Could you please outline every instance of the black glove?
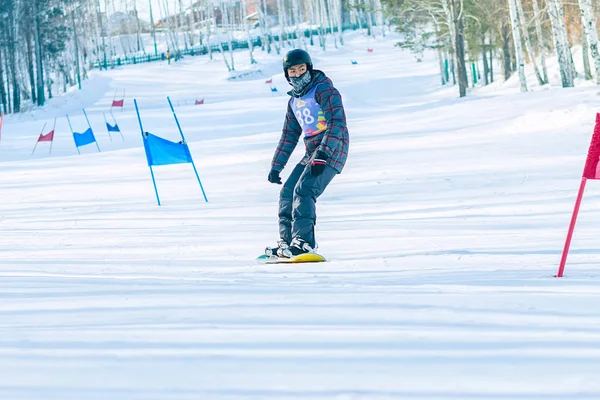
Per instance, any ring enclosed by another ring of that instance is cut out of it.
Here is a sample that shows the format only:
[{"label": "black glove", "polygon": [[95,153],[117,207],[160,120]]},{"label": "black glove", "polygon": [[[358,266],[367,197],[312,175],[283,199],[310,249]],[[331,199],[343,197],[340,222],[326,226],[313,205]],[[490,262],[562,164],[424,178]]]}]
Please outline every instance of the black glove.
[{"label": "black glove", "polygon": [[282,181],[280,176],[280,172],[275,170],[271,170],[269,173],[268,177],[268,181],[272,183],[278,184],[282,184]]},{"label": "black glove", "polygon": [[318,176],[322,174],[324,170],[327,163],[328,155],[321,151],[317,151],[312,161],[311,165],[311,169],[310,171],[312,176]]}]

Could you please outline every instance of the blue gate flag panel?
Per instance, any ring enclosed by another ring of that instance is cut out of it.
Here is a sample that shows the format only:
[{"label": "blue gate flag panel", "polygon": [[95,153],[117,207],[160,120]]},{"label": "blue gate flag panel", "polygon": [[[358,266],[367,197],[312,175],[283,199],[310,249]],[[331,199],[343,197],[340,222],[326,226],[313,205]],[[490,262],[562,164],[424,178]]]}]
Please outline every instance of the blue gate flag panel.
[{"label": "blue gate flag panel", "polygon": [[84,132],[83,133],[73,132],[73,134],[74,140],[77,147],[79,147],[87,145],[95,142],[96,141],[91,128],[89,128]]},{"label": "blue gate flag panel", "polygon": [[180,142],[173,142],[162,138],[147,132],[145,132],[144,145],[149,166],[168,165],[172,164],[189,163],[193,161],[187,144]]},{"label": "blue gate flag panel", "polygon": [[108,132],[120,132],[120,130],[118,126],[119,125],[115,123],[114,127],[107,122],[106,123],[106,124]]}]

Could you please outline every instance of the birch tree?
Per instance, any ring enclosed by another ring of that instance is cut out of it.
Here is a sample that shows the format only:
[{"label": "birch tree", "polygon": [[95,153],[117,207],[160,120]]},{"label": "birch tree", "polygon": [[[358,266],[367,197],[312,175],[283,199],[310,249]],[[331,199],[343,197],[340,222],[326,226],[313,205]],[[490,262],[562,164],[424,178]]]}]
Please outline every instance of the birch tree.
[{"label": "birch tree", "polygon": [[519,33],[521,29],[518,16],[517,9],[516,0],[508,0],[509,6],[511,26],[512,28],[513,40],[518,69],[518,73],[520,85],[521,92],[527,92],[527,84],[524,67],[524,59],[521,42],[520,33]]},{"label": "birch tree", "polygon": [[466,96],[466,90],[468,86],[468,81],[465,58],[464,27],[464,17],[463,13],[464,7],[463,0],[450,0],[450,9],[453,19],[453,23],[456,34],[455,43],[456,61],[458,72],[459,96],[462,97]]},{"label": "birch tree", "polygon": [[[592,80],[593,76],[591,70],[589,56],[589,50],[590,52],[587,35],[583,29],[582,32],[581,38],[582,44],[582,58],[584,70],[584,76],[586,80]],[[583,26],[583,20],[582,23]]]},{"label": "birch tree", "polygon": [[[219,48],[221,54],[228,71],[230,72],[234,69],[230,65],[225,54],[225,52],[222,44],[222,40],[217,36],[217,40]],[[217,20],[215,13],[217,9],[213,7],[213,17],[215,21]],[[218,35],[220,31],[217,26],[216,22],[215,23],[215,30]]]},{"label": "birch tree", "polygon": [[537,46],[536,53],[540,55],[540,61],[542,72],[542,77],[545,83],[549,82],[547,69],[545,56],[544,37],[542,29],[541,16],[539,7],[538,0],[532,0],[532,5],[534,14],[535,28],[537,39]]},{"label": "birch tree", "polygon": [[233,22],[231,16],[231,3],[221,3],[223,14],[223,21],[226,21],[227,25],[230,29],[226,29],[226,34],[228,42],[228,45],[231,63],[230,68],[231,71],[235,70],[235,66],[233,46],[232,33]]},{"label": "birch tree", "polygon": [[456,53],[454,48],[456,41],[456,27],[453,21],[453,16],[450,11],[448,0],[441,0],[440,4],[441,4],[446,23],[450,38],[449,39],[450,44],[449,48],[450,58],[450,67],[453,83],[453,85],[457,83],[455,71],[456,59]]},{"label": "birch tree", "polygon": [[246,35],[249,51],[249,55],[251,64],[255,64],[258,62],[254,59],[252,39],[250,35],[247,18],[246,5],[246,0],[241,0],[241,12],[243,29],[244,29]]},{"label": "birch tree", "polygon": [[348,0],[347,4],[349,9],[350,19],[350,23],[359,27],[360,29],[360,21],[358,17],[358,12],[356,6],[356,1],[358,0]]},{"label": "birch tree", "polygon": [[584,31],[594,63],[596,78],[596,84],[600,84],[600,56],[598,46],[598,37],[595,17],[593,12],[591,0],[579,0],[579,4],[581,12]]},{"label": "birch tree", "polygon": [[280,34],[279,35],[279,39],[282,44],[287,38],[285,26],[285,11],[283,3],[284,0],[277,0],[278,17],[279,29]]},{"label": "birch tree", "polygon": [[566,41],[566,33],[562,22],[563,16],[561,0],[548,0],[548,11],[552,28],[555,47],[558,59],[562,85],[564,87],[574,87],[574,73],[572,69],[572,64],[570,50],[568,44]]},{"label": "birch tree", "polygon": [[381,31],[382,38],[383,37],[385,37],[384,22],[384,18],[382,5],[381,0],[372,0],[373,2],[373,8],[376,20],[377,25]]},{"label": "birch tree", "polygon": [[337,50],[338,46],[338,37],[336,32],[335,31],[334,8],[334,4],[333,4],[335,0],[326,0],[327,20],[330,31],[334,41],[334,46]]},{"label": "birch tree", "polygon": [[540,86],[541,86],[547,83],[542,77],[537,64],[536,57],[531,44],[527,20],[525,16],[524,11],[522,4],[522,0],[513,0],[516,6],[516,10],[519,16],[519,21],[521,28],[523,39],[527,53],[532,64],[534,68],[534,72]]}]

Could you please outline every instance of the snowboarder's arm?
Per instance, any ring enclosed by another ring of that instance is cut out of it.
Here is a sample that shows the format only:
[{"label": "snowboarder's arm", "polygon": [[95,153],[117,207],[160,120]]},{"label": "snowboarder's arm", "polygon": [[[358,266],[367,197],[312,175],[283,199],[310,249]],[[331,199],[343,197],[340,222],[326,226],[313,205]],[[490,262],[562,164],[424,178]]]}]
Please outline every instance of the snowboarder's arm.
[{"label": "snowboarder's arm", "polygon": [[315,94],[315,98],[321,107],[324,116],[327,124],[327,129],[324,134],[320,145],[318,149],[324,153],[330,158],[338,146],[346,126],[346,119],[341,96],[338,90],[331,85],[320,85]]},{"label": "snowboarder's arm", "polygon": [[291,99],[288,106],[281,137],[272,161],[272,169],[281,172],[287,163],[299,140],[302,130],[302,129],[295,116],[291,108]]}]

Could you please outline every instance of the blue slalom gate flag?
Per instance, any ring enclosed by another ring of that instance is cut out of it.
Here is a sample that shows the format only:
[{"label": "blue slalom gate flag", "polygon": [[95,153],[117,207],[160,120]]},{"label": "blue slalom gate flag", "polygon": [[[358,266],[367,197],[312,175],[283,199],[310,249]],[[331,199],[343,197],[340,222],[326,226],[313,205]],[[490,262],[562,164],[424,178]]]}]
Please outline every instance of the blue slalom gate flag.
[{"label": "blue slalom gate flag", "polygon": [[160,206],[161,204],[153,170],[153,166],[157,166],[187,163],[191,164],[205,200],[207,203],[208,200],[192,157],[170,99],[168,96],[167,98],[182,141],[175,142],[162,138],[154,134],[144,131],[136,98],[134,104],[143,140],[144,148],[146,155],[147,163],[149,167],[158,205]]},{"label": "blue slalom gate flag", "polygon": [[147,161],[149,166],[167,165],[185,163],[191,163],[192,159],[188,145],[184,142],[173,142],[159,137],[146,131],[144,134],[144,146],[146,153]]},{"label": "blue slalom gate flag", "polygon": [[113,126],[106,122],[106,125],[108,132],[121,132],[118,126],[118,124],[116,124]]},{"label": "blue slalom gate flag", "polygon": [[74,132],[70,119],[68,115],[66,115],[70,129],[72,133],[76,148],[78,153],[81,154],[79,148],[80,147],[93,143],[95,143],[99,153],[100,152],[100,148],[96,140],[90,123],[87,114],[83,108],[82,110],[88,124],[88,129],[83,132]]},{"label": "blue slalom gate flag", "polygon": [[88,128],[87,130],[81,133],[77,132],[73,132],[73,135],[76,146],[79,147],[87,145],[96,142],[93,132],[91,128]]},{"label": "blue slalom gate flag", "polygon": [[118,132],[121,136],[124,141],[124,137],[119,127],[116,119],[112,113],[111,111],[110,114],[111,115],[115,125],[111,125],[108,121],[106,117],[106,113],[103,113],[104,118],[108,134],[111,142],[112,142],[112,137],[111,132]]}]

